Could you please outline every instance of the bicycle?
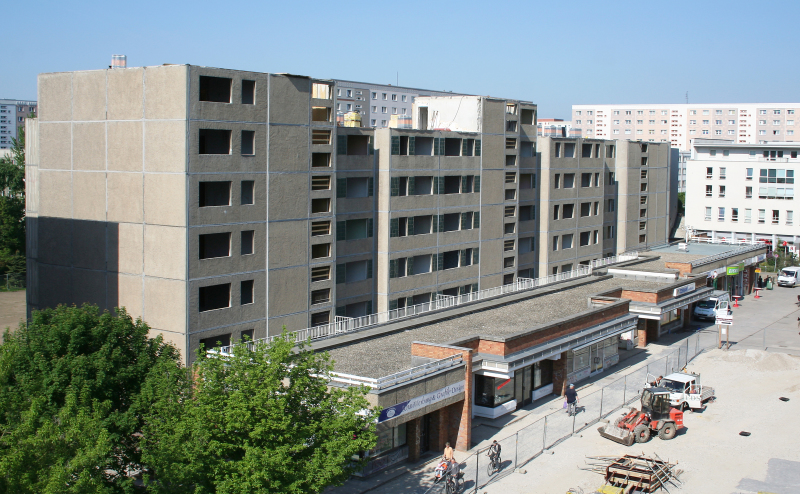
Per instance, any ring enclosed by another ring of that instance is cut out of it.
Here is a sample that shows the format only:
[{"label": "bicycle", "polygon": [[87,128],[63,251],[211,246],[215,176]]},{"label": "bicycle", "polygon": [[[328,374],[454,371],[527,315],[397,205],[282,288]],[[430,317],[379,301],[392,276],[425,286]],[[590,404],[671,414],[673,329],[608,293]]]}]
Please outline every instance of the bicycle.
[{"label": "bicycle", "polygon": [[490,477],[495,473],[501,469],[502,461],[499,454],[495,456],[489,456],[490,460],[487,466],[487,473]]},{"label": "bicycle", "polygon": [[456,494],[463,489],[463,472],[459,472],[455,477],[448,473],[445,483],[445,488],[446,494]]}]

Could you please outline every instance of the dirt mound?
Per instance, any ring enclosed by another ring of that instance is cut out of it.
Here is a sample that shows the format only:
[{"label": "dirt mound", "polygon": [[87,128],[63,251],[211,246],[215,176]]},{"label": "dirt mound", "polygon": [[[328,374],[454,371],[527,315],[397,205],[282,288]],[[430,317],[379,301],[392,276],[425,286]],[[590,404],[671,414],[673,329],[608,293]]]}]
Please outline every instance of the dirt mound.
[{"label": "dirt mound", "polygon": [[715,350],[709,353],[709,357],[713,360],[726,363],[743,364],[747,369],[763,372],[776,372],[794,370],[800,370],[800,358],[791,355],[780,353],[774,353],[751,349],[745,350],[735,350],[731,351]]}]

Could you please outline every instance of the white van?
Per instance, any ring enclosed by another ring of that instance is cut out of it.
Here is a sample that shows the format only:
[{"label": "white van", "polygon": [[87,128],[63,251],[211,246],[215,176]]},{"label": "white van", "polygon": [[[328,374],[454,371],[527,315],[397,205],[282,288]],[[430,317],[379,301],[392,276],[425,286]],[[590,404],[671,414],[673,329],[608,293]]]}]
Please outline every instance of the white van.
[{"label": "white van", "polygon": [[778,285],[783,286],[788,286],[793,287],[798,284],[798,279],[800,276],[800,267],[788,267],[783,269],[782,269],[778,277]]},{"label": "white van", "polygon": [[716,320],[717,311],[726,314],[730,311],[730,296],[728,292],[719,290],[713,292],[711,296],[707,299],[696,302],[693,312],[694,319],[705,320]]}]

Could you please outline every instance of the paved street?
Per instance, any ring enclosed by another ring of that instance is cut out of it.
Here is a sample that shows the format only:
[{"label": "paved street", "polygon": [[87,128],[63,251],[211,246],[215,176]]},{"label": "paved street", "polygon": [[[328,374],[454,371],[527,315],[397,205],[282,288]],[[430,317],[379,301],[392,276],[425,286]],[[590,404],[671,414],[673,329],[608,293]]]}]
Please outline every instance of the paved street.
[{"label": "paved street", "polygon": [[[732,395],[746,400],[728,400],[726,407],[718,406],[703,414],[695,414],[699,418],[709,418],[716,427],[709,430],[708,441],[717,440],[731,420],[740,419],[739,404],[744,409],[752,409],[749,415],[755,416],[762,408],[758,406],[760,393],[774,407],[775,384],[781,386],[789,379],[795,382],[800,374],[800,364],[792,367],[796,359],[785,354],[800,355],[800,338],[797,319],[800,314],[796,299],[800,289],[778,287],[770,291],[764,290],[760,299],[749,296],[733,309],[734,321],[730,335],[731,350],[727,353],[720,350],[711,351],[692,362],[688,368],[709,377],[723,401]],[[565,492],[576,485],[576,462],[589,454],[616,454],[615,443],[605,442],[591,426],[580,435],[566,440],[522,467],[529,474],[510,472],[485,486],[480,482],[480,492],[504,494],[538,492]],[[648,346],[646,351],[635,352],[618,365],[614,373],[598,376],[588,384],[582,382],[578,394],[586,396],[632,372],[658,360],[690,340],[693,346],[696,334],[701,348],[716,346],[718,336],[714,323],[694,322],[690,331],[668,335],[659,342]],[[473,431],[474,452],[496,439],[501,440],[530,425],[561,407],[561,399],[550,398],[496,420],[475,420]],[[369,487],[372,482],[350,485],[353,492],[404,493],[421,494],[439,492],[442,486],[431,484],[432,463],[378,486]],[[795,448],[784,451],[779,447],[761,451],[772,457],[762,457],[751,463],[747,470],[751,483],[744,482],[743,486],[763,485],[766,478],[787,467],[785,462],[800,461]],[[767,358],[772,353],[780,353],[774,357],[780,359],[781,379],[769,376],[770,387],[760,384],[758,365],[754,370],[749,359],[758,359],[765,348]],[[781,391],[783,396],[796,396],[791,405],[778,409],[782,413],[800,405],[799,386]],[[715,454],[702,448],[703,441],[697,441],[698,434],[692,434],[682,444],[690,442],[704,454]],[[752,442],[761,444],[780,429],[768,428]],[[568,452],[575,461],[569,467],[554,460]],[[751,394],[738,392],[736,385],[746,380]],[[600,479],[595,473],[590,475],[587,485]],[[475,491],[475,483],[467,481],[467,492]],[[740,486],[740,491],[729,490],[720,492],[752,492]],[[718,452],[720,462],[726,458],[721,448]],[[747,359],[740,357],[748,349],[752,350]],[[687,429],[696,427],[688,422],[695,418],[687,417]],[[733,376],[727,387],[723,382],[728,376]],[[717,376],[722,368],[727,372],[724,376]],[[461,458],[469,457],[468,453],[460,453]],[[662,446],[651,441],[648,446]],[[765,422],[775,423],[765,416]],[[690,488],[689,492],[702,492]]]}]

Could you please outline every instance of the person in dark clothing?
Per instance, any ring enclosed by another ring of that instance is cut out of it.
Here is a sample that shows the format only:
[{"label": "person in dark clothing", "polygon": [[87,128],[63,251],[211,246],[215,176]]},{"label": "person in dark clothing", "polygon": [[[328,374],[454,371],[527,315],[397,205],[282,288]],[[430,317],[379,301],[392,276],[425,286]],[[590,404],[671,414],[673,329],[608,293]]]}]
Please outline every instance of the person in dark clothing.
[{"label": "person in dark clothing", "polygon": [[578,401],[577,393],[575,389],[573,384],[569,384],[568,388],[565,393],[565,395],[567,406],[567,413],[571,416],[575,414]]}]

